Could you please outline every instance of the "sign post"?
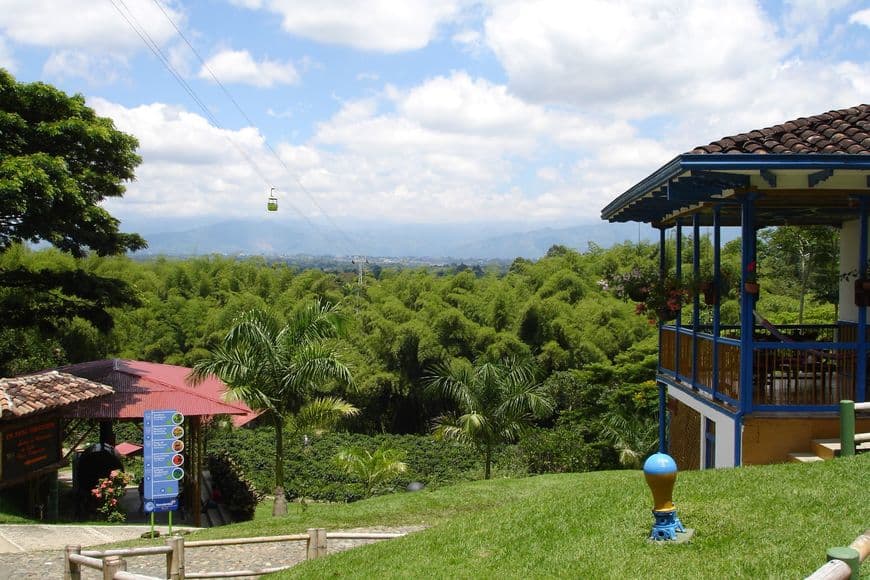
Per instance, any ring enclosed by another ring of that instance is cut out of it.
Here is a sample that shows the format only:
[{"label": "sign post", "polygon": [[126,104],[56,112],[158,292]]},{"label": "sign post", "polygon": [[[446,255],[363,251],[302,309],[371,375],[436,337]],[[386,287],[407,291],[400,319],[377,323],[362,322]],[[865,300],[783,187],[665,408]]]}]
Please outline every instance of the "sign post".
[{"label": "sign post", "polygon": [[151,410],[144,413],[144,474],[144,511],[151,514],[152,538],[153,536],[154,512],[168,512],[169,531],[171,535],[172,511],[178,509],[179,501],[178,497],[184,472],[183,466],[184,456],[180,453],[184,450],[183,434],[184,415],[174,410]]}]

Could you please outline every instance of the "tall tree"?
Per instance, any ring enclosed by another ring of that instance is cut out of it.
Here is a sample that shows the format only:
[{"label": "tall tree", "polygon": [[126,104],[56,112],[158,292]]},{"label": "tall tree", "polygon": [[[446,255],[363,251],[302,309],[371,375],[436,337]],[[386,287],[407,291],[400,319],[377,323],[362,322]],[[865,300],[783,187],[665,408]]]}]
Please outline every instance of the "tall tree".
[{"label": "tall tree", "polygon": [[107,197],[121,197],[125,190],[123,183],[134,178],[134,169],[142,160],[135,152],[138,143],[135,138],[117,130],[110,119],[97,116],[81,95],[70,95],[43,83],[18,83],[7,71],[0,69],[0,215],[0,250],[20,241],[46,241],[66,252],[82,257],[88,247],[101,255],[114,254],[145,247],[145,242],[138,234],[119,233],[119,221],[98,204]]},{"label": "tall tree", "polygon": [[837,304],[839,273],[839,231],[829,226],[783,226],[764,230],[760,236],[763,242],[762,249],[765,266],[769,268],[774,278],[782,284],[782,290],[794,293],[799,300],[798,324],[803,324],[806,294],[811,291],[821,300]]},{"label": "tall tree", "polygon": [[[135,151],[138,144],[135,138],[115,129],[112,120],[97,116],[81,95],[70,96],[44,83],[19,83],[6,71],[0,68],[0,253],[19,243],[44,241],[76,257],[82,257],[90,250],[100,255],[116,254],[145,247],[146,243],[139,235],[119,232],[119,221],[98,204],[106,198],[123,196],[124,182],[134,179],[133,169],[142,161]],[[12,265],[7,263],[0,267],[0,316],[8,327],[37,330],[48,340],[55,338],[59,328],[80,316],[104,332],[113,325],[108,307],[137,303],[134,291],[125,283],[101,277],[81,268],[29,268],[24,264]],[[15,361],[0,360],[0,365],[16,366]]]},{"label": "tall tree", "polygon": [[213,374],[228,384],[230,397],[246,402],[251,408],[264,411],[272,421],[275,428],[275,476],[276,494],[283,494],[284,482],[284,424],[287,416],[299,412],[312,395],[316,388],[334,380],[350,385],[353,381],[350,371],[342,362],[332,339],[342,334],[345,321],[335,307],[314,300],[293,312],[288,322],[284,324],[274,315],[261,309],[255,309],[245,313],[238,319],[221,344],[214,348],[209,356],[194,365],[190,378],[196,383]]},{"label": "tall tree", "polygon": [[493,453],[498,445],[515,441],[525,428],[537,418],[542,418],[553,412],[553,402],[546,389],[535,380],[534,368],[530,363],[513,359],[508,359],[498,363],[480,362],[472,366],[461,362],[450,366],[440,365],[429,379],[429,388],[438,391],[456,404],[459,412],[443,415],[437,419],[435,433],[436,437],[461,441],[472,445],[483,454],[485,465],[485,479],[490,479]]}]

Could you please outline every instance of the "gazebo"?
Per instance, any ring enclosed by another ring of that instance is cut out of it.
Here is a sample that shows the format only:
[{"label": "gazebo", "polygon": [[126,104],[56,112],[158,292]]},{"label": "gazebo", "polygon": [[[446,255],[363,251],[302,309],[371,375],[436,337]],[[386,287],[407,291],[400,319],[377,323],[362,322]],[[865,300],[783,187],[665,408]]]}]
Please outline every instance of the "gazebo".
[{"label": "gazebo", "polygon": [[[837,403],[842,399],[868,401],[868,332],[867,309],[870,299],[868,264],[868,216],[870,212],[870,105],[836,110],[720,139],[674,158],[612,201],[601,211],[604,220],[645,222],[660,230],[660,276],[698,277],[700,227],[713,227],[713,284],[721,281],[721,227],[739,226],[741,238],[742,282],[753,281],[758,229],[769,226],[829,225],[840,229],[840,272],[857,271],[859,281],[842,279],[839,289],[839,318],[824,325],[773,327],[755,318],[758,294],[741,282],[739,325],[727,326],[721,323],[719,304],[713,305],[712,324],[701,324],[698,294],[671,322],[659,324],[659,363],[656,377],[660,395],[660,438],[663,450],[668,448],[682,468],[720,467],[774,462],[806,457],[815,440],[838,436]],[[692,272],[682,272],[683,237],[687,229],[691,231],[693,247]],[[675,232],[676,261],[666,264],[666,232]],[[859,423],[860,429],[870,429],[870,421]]]},{"label": "gazebo", "polygon": [[199,526],[201,517],[198,505],[201,494],[202,457],[204,452],[201,428],[204,419],[218,415],[231,415],[235,425],[240,426],[256,418],[257,414],[242,402],[228,402],[220,400],[227,391],[226,384],[213,376],[194,388],[187,380],[191,368],[121,359],[111,359],[70,365],[60,368],[63,372],[111,386],[114,392],[108,396],[70,406],[63,410],[63,416],[71,420],[99,420],[101,443],[114,443],[110,425],[114,421],[142,421],[145,410],[171,409],[182,413],[185,418],[185,448],[188,453],[187,465],[192,467],[185,473],[185,482],[194,519],[194,525]]}]

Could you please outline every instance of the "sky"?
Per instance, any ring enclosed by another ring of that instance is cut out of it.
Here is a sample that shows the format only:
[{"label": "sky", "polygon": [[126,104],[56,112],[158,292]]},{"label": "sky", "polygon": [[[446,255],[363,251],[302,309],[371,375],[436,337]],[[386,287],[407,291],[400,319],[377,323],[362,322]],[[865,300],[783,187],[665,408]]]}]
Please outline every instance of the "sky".
[{"label": "sky", "polygon": [[773,2],[725,0],[0,0],[0,64],[23,82],[42,81],[85,96],[90,107],[139,139],[142,162],[123,199],[107,200],[106,207],[126,225],[154,232],[175,223],[194,224],[232,219],[263,219],[270,188],[277,189],[280,211],[269,219],[306,219],[344,229],[349,223],[452,224],[518,224],[530,229],[598,221],[601,207],[676,155],[719,138],[805,116],[870,102],[870,0],[788,0]]}]

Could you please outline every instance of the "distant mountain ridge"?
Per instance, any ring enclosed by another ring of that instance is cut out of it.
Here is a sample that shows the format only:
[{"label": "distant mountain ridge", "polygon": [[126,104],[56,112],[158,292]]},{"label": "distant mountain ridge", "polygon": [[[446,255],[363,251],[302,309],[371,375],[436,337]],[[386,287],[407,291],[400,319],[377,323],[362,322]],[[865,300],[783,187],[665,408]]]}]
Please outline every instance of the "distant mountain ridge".
[{"label": "distant mountain ridge", "polygon": [[528,231],[517,231],[508,226],[488,224],[428,224],[368,226],[340,231],[323,227],[315,227],[303,222],[267,222],[228,221],[179,231],[144,234],[150,247],[139,254],[176,256],[217,254],[278,256],[283,255],[416,257],[467,259],[512,259],[518,257],[533,259],[542,257],[555,243],[585,252],[590,241],[605,248],[627,240],[654,240],[657,234],[652,228],[630,224],[593,223],[561,228],[545,228]]}]

